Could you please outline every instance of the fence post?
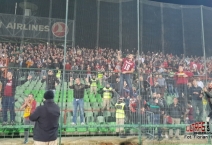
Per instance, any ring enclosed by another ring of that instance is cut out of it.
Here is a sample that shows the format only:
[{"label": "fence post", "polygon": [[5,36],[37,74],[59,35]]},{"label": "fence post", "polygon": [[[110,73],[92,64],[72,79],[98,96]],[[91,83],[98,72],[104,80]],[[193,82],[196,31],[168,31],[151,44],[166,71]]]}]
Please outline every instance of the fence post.
[{"label": "fence post", "polygon": [[[61,107],[61,116],[63,112],[63,99],[65,94],[64,91],[66,90],[64,90],[65,74],[65,65],[63,65],[63,70],[62,85],[62,92]],[[66,34],[68,33],[65,33],[64,47],[64,57],[63,64],[65,64],[66,60],[66,55],[67,45],[66,47],[67,40],[67,36]],[[62,134],[61,130],[62,131],[64,121],[63,123],[63,117],[60,117],[60,129],[59,127],[60,131],[59,144],[60,145],[61,145],[61,140]],[[66,0],[66,17],[65,21],[66,27],[69,25],[67,25],[68,23],[68,8],[69,0]],[[65,32],[66,32],[66,29],[68,28],[65,28]]]},{"label": "fence post", "polygon": [[[138,55],[140,55],[140,0],[137,0],[137,39],[138,43],[137,41],[138,49],[137,47],[138,51]],[[139,122],[139,127],[138,131],[139,137],[139,145],[143,144],[142,143],[142,139],[141,128],[141,119],[140,104],[140,100],[139,103],[139,108],[138,112]],[[140,77],[140,74],[139,69],[137,69],[138,77]],[[141,85],[139,80],[139,82],[139,97],[140,95],[140,87]],[[140,65],[140,61],[138,58],[138,68]]]}]

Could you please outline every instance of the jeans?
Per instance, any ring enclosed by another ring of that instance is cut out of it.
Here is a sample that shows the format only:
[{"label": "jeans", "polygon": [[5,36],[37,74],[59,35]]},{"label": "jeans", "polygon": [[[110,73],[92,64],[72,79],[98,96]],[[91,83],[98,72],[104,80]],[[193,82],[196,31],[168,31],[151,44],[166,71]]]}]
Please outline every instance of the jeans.
[{"label": "jeans", "polygon": [[123,91],[124,82],[125,80],[130,90],[130,97],[133,97],[132,83],[131,80],[131,74],[121,74],[120,77],[120,90],[119,91],[121,92],[119,92],[121,96],[125,95],[123,93]]},{"label": "jeans", "polygon": [[47,76],[47,74],[46,70],[41,70],[40,77],[41,80],[43,77],[43,76]]},{"label": "jeans", "polygon": [[[192,108],[193,106],[194,117],[195,121],[199,121],[198,122],[202,121],[203,113],[203,105],[202,100],[192,100]],[[199,112],[197,115],[197,108]]]},{"label": "jeans", "polygon": [[168,93],[172,95],[174,94],[174,88],[172,84],[168,84]]},{"label": "jeans", "polygon": [[[29,128],[25,128],[24,131],[24,140],[27,141],[28,141],[29,133],[30,128],[29,130]],[[33,125],[36,123],[31,121],[30,122],[29,118],[24,118],[24,125]]]},{"label": "jeans", "polygon": [[74,99],[73,104],[73,108],[74,106],[73,111],[73,117],[72,122],[76,124],[77,118],[78,107],[79,105],[80,115],[80,122],[83,123],[84,121],[84,102],[83,98],[81,99]]},{"label": "jeans", "polygon": [[[160,114],[154,114],[154,124],[160,124]],[[158,133],[158,138],[162,137],[161,136],[161,132],[162,134],[161,128],[158,127],[157,130],[158,128],[157,135]]]},{"label": "jeans", "polygon": [[2,101],[2,108],[3,118],[3,122],[7,122],[8,121],[7,114],[8,108],[10,112],[10,119],[11,123],[13,121],[15,121],[15,111],[14,109],[15,101],[14,97],[10,96],[3,96]]}]

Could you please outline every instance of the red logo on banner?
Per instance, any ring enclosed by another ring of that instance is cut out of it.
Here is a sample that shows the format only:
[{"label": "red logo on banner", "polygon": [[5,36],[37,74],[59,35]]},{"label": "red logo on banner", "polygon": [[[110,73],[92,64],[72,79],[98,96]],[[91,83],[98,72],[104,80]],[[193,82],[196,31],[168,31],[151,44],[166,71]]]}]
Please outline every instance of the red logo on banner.
[{"label": "red logo on banner", "polygon": [[52,28],[52,32],[54,36],[59,37],[63,37],[67,34],[68,34],[69,29],[68,28],[65,23],[61,22],[57,22],[53,24]]}]

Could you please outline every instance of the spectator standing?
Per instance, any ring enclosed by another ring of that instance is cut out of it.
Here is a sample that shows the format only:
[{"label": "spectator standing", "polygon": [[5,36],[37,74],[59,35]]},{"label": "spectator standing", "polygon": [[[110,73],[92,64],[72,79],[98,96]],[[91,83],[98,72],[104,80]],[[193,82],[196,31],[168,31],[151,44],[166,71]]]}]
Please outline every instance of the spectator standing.
[{"label": "spectator standing", "polygon": [[[1,78],[0,79],[2,83],[2,88],[1,92],[2,100],[2,107],[3,121],[2,125],[7,125],[8,123],[7,112],[9,109],[10,113],[10,124],[13,125],[15,124],[15,112],[14,108],[15,102],[15,94],[16,88],[18,85],[18,80],[16,80],[11,72],[7,72],[7,74],[6,78],[4,78],[1,76],[0,76]],[[20,84],[22,84],[26,82],[26,81],[31,79],[33,77],[29,76],[28,76],[27,80],[22,80]]]},{"label": "spectator standing", "polygon": [[186,112],[186,122],[184,123],[189,124],[195,123],[193,113],[194,115],[194,112],[193,107],[191,101],[188,101],[188,104]]},{"label": "spectator standing", "polygon": [[110,108],[111,99],[113,94],[113,89],[109,86],[111,85],[107,84],[106,87],[103,88],[103,109],[105,110],[109,110]]},{"label": "spectator standing", "polygon": [[187,94],[188,90],[187,89],[188,78],[193,76],[193,73],[186,71],[182,70],[184,69],[183,66],[179,66],[178,70],[179,71],[175,73],[175,78],[178,92],[179,98],[179,102],[182,106],[184,110],[184,112],[187,104],[188,95],[187,97]]},{"label": "spectator standing", "polygon": [[48,72],[48,76],[46,77],[47,76],[43,76],[43,80],[42,78],[41,83],[44,83],[46,80],[46,90],[52,90],[55,94],[56,86],[60,83],[58,77],[57,79],[56,74],[55,76],[52,70],[49,70]]},{"label": "spectator standing", "polygon": [[44,97],[45,100],[44,105],[37,107],[33,113],[29,116],[30,121],[34,121],[35,122],[35,126],[33,130],[33,135],[34,145],[41,145],[46,144],[53,145],[57,145],[57,141],[59,124],[60,110],[58,106],[53,100],[54,96],[54,92],[50,90],[45,92]]},{"label": "spectator standing", "polygon": [[165,90],[167,87],[166,80],[167,79],[163,78],[164,77],[160,74],[158,79],[157,80],[160,90],[160,94],[161,94],[163,98]]},{"label": "spectator standing", "polygon": [[[202,121],[203,109],[203,105],[202,98],[203,96],[201,92],[202,92],[201,86],[200,88],[197,84],[197,82],[194,78],[193,83],[193,87],[191,89],[191,93],[190,91],[192,98],[192,105],[194,113],[194,120],[198,122]],[[199,113],[197,113],[197,108],[198,110]]]},{"label": "spectator standing", "polygon": [[[153,120],[154,124],[160,124],[161,111],[163,107],[163,104],[156,98],[152,98],[154,99],[149,102],[150,111],[154,113],[154,115]],[[159,126],[157,129],[158,139],[158,141],[161,141],[162,139],[161,133],[162,133],[161,129]],[[152,139],[154,138],[149,138]]]},{"label": "spectator standing", "polygon": [[[172,124],[180,124],[180,119],[183,114],[182,106],[178,103],[178,99],[176,98],[174,98],[172,105],[171,103],[168,110],[168,114],[167,117],[169,117],[169,115],[172,119]],[[170,139],[173,139],[173,129],[170,129],[169,131],[169,135]],[[178,141],[179,139],[179,129],[176,129],[175,136]]]},{"label": "spectator standing", "polygon": [[[97,92],[97,82],[98,80],[95,76],[94,74],[90,80],[91,81],[90,90],[90,94],[95,94],[96,96]],[[87,76],[87,78],[88,78],[88,77]]]},{"label": "spectator standing", "polygon": [[[207,117],[210,119],[206,120],[212,122],[212,82],[208,84],[207,89],[206,87],[203,89],[205,94],[208,101],[208,110],[210,110],[210,111]],[[211,128],[212,130],[212,127]]]},{"label": "spectator standing", "polygon": [[114,88],[116,92],[118,92],[120,87],[120,78],[116,78],[116,83],[114,84]]},{"label": "spectator standing", "polygon": [[[126,111],[127,113],[126,104],[124,102],[124,98],[119,98],[117,103],[115,104],[116,112],[116,125],[124,125],[125,117]],[[117,136],[119,134],[121,138],[124,138],[125,137],[124,132],[124,127],[118,127],[117,129],[116,127],[116,132]]]},{"label": "spectator standing", "polygon": [[109,77],[107,79],[108,83],[110,83],[110,85],[114,90],[115,87],[117,75],[116,73],[109,72]]},{"label": "spectator standing", "polygon": [[77,113],[78,111],[77,110],[79,105],[80,115],[80,121],[81,125],[84,125],[84,99],[83,101],[84,93],[85,89],[86,89],[90,88],[90,84],[88,78],[86,78],[86,83],[88,84],[84,85],[86,84],[81,84],[81,82],[79,78],[76,78],[75,81],[76,84],[73,84],[73,79],[71,76],[70,80],[70,84],[69,88],[74,90],[74,95],[73,108],[74,106],[73,110],[73,114],[72,125],[76,125],[77,117]]},{"label": "spectator standing", "polygon": [[[33,96],[31,93],[26,99],[25,97],[25,101],[24,103],[21,107],[21,109],[24,109],[24,116],[23,114],[24,121],[24,125],[34,125],[34,122],[30,121],[29,118],[30,114],[32,114],[36,108],[36,101],[35,101]],[[24,144],[28,143],[29,131],[28,127],[27,129],[26,127],[24,130],[24,140],[23,144]]]},{"label": "spectator standing", "polygon": [[127,58],[123,58],[123,60],[120,56],[120,52],[118,52],[118,60],[122,62],[121,72],[120,77],[120,88],[119,92],[122,97],[123,95],[123,89],[124,81],[126,81],[128,88],[129,86],[130,92],[130,97],[133,97],[132,83],[131,80],[131,73],[132,75],[135,69],[135,64],[133,60],[133,55],[131,54],[128,55]]},{"label": "spectator standing", "polygon": [[201,87],[202,90],[204,88],[204,84],[199,77],[198,79],[197,77],[197,84],[200,88]]}]

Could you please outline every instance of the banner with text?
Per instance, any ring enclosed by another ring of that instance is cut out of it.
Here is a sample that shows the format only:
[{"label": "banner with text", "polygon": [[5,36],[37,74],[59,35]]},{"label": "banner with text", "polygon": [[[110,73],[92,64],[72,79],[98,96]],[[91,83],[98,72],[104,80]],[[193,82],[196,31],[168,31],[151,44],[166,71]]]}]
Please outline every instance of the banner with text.
[{"label": "banner with text", "polygon": [[11,37],[29,38],[38,39],[44,39],[49,40],[47,39],[54,40],[59,40],[63,41],[65,36],[66,35],[67,35],[67,39],[68,41],[72,41],[73,35],[73,20],[68,20],[68,26],[66,26],[65,21],[64,19],[58,19],[44,18],[31,16],[29,17],[17,15],[1,14],[0,15],[0,36]]}]

